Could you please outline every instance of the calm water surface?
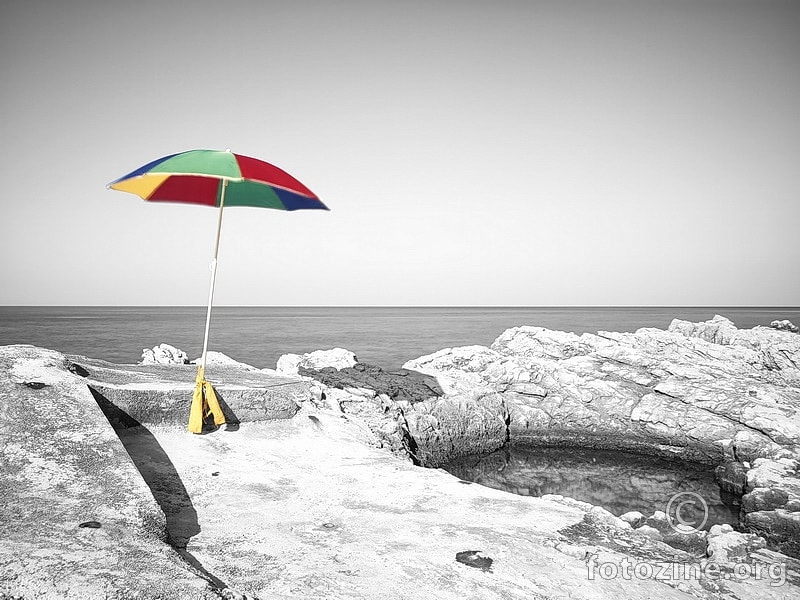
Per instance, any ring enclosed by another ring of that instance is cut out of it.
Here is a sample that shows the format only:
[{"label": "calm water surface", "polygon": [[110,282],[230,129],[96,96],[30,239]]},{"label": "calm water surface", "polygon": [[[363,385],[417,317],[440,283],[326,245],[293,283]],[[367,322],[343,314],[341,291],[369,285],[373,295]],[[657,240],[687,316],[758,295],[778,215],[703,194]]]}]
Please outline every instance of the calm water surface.
[{"label": "calm water surface", "polygon": [[[395,369],[408,360],[448,347],[476,344],[488,345],[508,327],[531,325],[580,333],[602,330],[633,331],[642,327],[667,328],[673,317],[700,322],[722,313],[741,327],[765,325],[778,318],[800,323],[800,308],[762,308],[556,307],[514,308],[494,307],[457,308],[371,307],[219,307],[214,309],[209,348],[258,367],[274,367],[279,355],[339,347],[353,351],[361,361]],[[193,359],[201,353],[206,307],[0,307],[0,345],[25,343],[121,363],[134,363],[140,361],[142,349],[164,342],[182,349]]]},{"label": "calm water surface", "polygon": [[[739,498],[722,492],[715,481],[713,471],[707,466],[686,462],[679,462],[623,452],[557,447],[523,448],[511,447],[486,455],[461,458],[444,467],[447,471],[464,480],[522,495],[537,496],[548,494],[562,495],[603,507],[618,516],[636,510],[649,517],[657,510],[666,512],[670,497],[681,492],[691,492],[701,495],[708,507],[708,520],[703,528],[707,530],[714,524],[738,524]],[[701,523],[704,515],[689,504],[680,515],[687,521]]]}]

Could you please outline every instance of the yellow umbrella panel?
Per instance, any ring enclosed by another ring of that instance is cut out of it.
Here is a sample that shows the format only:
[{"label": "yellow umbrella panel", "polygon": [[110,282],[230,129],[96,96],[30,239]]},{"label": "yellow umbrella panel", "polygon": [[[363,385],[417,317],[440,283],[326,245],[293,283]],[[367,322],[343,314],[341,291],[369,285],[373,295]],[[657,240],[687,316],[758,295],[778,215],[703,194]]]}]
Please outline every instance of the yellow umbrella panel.
[{"label": "yellow umbrella panel", "polygon": [[145,165],[109,184],[109,188],[135,194],[148,201],[189,203],[219,208],[216,240],[211,266],[211,278],[201,364],[198,368],[195,390],[190,411],[189,431],[201,434],[205,418],[218,426],[226,422],[212,385],[204,379],[223,210],[224,206],[250,206],[291,211],[307,209],[328,210],[318,197],[300,182],[280,168],[260,160],[226,151],[202,150],[191,150],[163,157]]}]

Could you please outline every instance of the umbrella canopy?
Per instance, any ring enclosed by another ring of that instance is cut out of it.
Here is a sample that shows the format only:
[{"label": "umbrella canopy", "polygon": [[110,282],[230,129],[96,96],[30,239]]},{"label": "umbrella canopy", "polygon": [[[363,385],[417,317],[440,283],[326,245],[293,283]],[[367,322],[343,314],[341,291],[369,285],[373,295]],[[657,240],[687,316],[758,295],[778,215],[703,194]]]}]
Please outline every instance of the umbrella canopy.
[{"label": "umbrella canopy", "polygon": [[251,206],[292,211],[302,209],[328,209],[315,194],[295,178],[281,169],[267,162],[227,151],[205,150],[191,150],[157,159],[108,184],[109,188],[135,194],[148,201],[161,202],[176,202],[221,207],[224,187],[224,206]]},{"label": "umbrella canopy", "polygon": [[133,193],[148,201],[161,202],[175,202],[219,207],[216,238],[211,266],[211,277],[201,363],[198,367],[195,390],[190,410],[189,431],[201,433],[206,422],[213,421],[214,427],[224,424],[226,420],[212,386],[205,378],[207,352],[223,211],[224,206],[251,206],[291,211],[303,209],[328,209],[313,192],[292,176],[275,166],[260,160],[226,151],[204,150],[191,150],[157,159],[108,184],[110,189]]}]

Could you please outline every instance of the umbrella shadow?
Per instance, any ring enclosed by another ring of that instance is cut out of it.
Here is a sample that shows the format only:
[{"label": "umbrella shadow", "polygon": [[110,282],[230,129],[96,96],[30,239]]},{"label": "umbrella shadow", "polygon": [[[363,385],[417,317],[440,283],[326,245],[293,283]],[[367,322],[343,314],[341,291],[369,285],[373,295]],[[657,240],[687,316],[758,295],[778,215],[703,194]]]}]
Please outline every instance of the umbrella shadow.
[{"label": "umbrella shadow", "polygon": [[221,589],[228,587],[225,583],[207,571],[197,559],[186,550],[187,542],[201,531],[196,511],[188,492],[172,462],[153,434],[137,420],[111,402],[91,386],[89,388],[95,400],[114,430],[147,485],[166,518],[166,540],[186,562],[193,566],[206,580],[214,586]]}]

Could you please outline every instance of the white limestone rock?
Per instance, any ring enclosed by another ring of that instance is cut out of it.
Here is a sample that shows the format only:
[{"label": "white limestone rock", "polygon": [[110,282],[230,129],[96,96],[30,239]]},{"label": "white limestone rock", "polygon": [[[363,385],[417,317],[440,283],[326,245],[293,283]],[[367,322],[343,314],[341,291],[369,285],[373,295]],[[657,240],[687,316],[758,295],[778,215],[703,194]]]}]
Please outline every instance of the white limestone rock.
[{"label": "white limestone rock", "polygon": [[502,369],[502,355],[484,346],[474,345],[464,347],[446,348],[429,355],[424,356],[406,362],[402,368],[407,369],[434,376],[445,394],[479,393],[484,388],[491,390],[495,389],[487,380],[492,374],[495,378]]},{"label": "white limestone rock", "polygon": [[[206,360],[206,367],[227,367],[238,368],[250,371],[258,370],[256,367],[236,360],[223,353],[215,351],[207,351]],[[202,356],[201,356],[192,361],[192,364],[196,364],[198,365],[202,363]]]},{"label": "white limestone rock", "polygon": [[628,522],[620,517],[614,515],[606,509],[600,506],[593,506],[587,513],[596,521],[612,529],[620,529],[624,530],[631,529],[632,525]]},{"label": "white limestone rock", "polygon": [[745,534],[734,531],[730,525],[712,525],[707,537],[707,555],[712,562],[719,564],[726,564],[745,561],[751,552],[766,547],[766,541],[761,537],[751,534]]},{"label": "white limestone rock", "polygon": [[562,359],[588,354],[593,348],[585,339],[573,333],[546,329],[541,327],[522,326],[509,329],[502,333],[494,342],[491,347],[495,351],[505,354],[510,354],[531,357],[538,357]]},{"label": "white limestone rock", "polygon": [[770,327],[755,327],[751,329],[737,329],[730,320],[717,315],[712,320],[699,323],[692,323],[675,319],[669,327],[669,332],[680,333],[688,338],[699,338],[720,346],[747,348],[756,353],[757,361],[750,363],[757,369],[768,369],[774,371],[772,379],[782,380],[795,385],[800,384],[800,338],[787,330],[781,330]]},{"label": "white limestone rock", "polygon": [[512,442],[524,443],[548,436],[585,441],[587,437],[614,447],[635,449],[641,442],[655,448],[670,448],[686,457],[720,463],[724,459],[746,461],[771,456],[800,443],[800,336],[763,327],[740,331],[729,319],[719,316],[701,324],[675,320],[668,331],[649,328],[632,333],[601,332],[582,336],[535,327],[514,327],[502,333],[489,348],[481,346],[452,347],[408,362],[403,366],[435,377],[446,394],[477,397],[491,393],[501,393],[509,415],[509,434]]},{"label": "white limestone rock", "polygon": [[327,367],[332,367],[338,370],[354,366],[358,361],[356,355],[351,351],[341,348],[335,348],[327,350],[319,350],[301,355],[295,354],[284,354],[277,360],[276,370],[278,374],[286,376],[298,376],[298,369],[301,367],[315,369],[321,369]]},{"label": "white limestone rock", "polygon": [[189,364],[189,359],[186,353],[179,349],[166,343],[162,343],[150,349],[143,349],[142,354],[142,359],[139,364],[141,365],[156,364]]},{"label": "white limestone rock", "polygon": [[630,511],[621,515],[620,519],[628,523],[631,527],[636,528],[644,522],[646,518],[641,512],[637,511]]},{"label": "white limestone rock", "polygon": [[[790,482],[796,478],[796,474],[800,469],[800,461],[789,458],[780,458],[776,460],[765,458],[761,458],[754,461],[751,468],[747,473],[747,489],[752,490],[759,488],[770,488],[784,486],[791,488]],[[795,487],[794,491],[800,497],[800,487]]]},{"label": "white limestone rock", "polygon": [[[404,417],[417,446],[417,456],[438,462],[503,443],[561,443],[638,451],[644,448],[677,458],[697,459],[713,464],[735,461],[747,469],[747,494],[743,501],[744,526],[789,549],[800,533],[800,467],[800,335],[771,328],[738,329],[728,318],[717,316],[699,324],[674,319],[668,330],[645,328],[632,333],[601,332],[579,336],[532,327],[514,327],[502,333],[490,347],[474,346],[447,349],[410,361],[403,366],[436,377],[446,397],[415,404],[404,411]],[[664,538],[671,536],[667,522],[651,517],[645,521]],[[692,549],[705,540],[689,540]]]},{"label": "white limestone rock", "polygon": [[774,320],[770,323],[770,327],[780,330],[787,331],[794,333],[800,333],[800,328],[794,325],[791,321],[785,319],[783,320]]}]

